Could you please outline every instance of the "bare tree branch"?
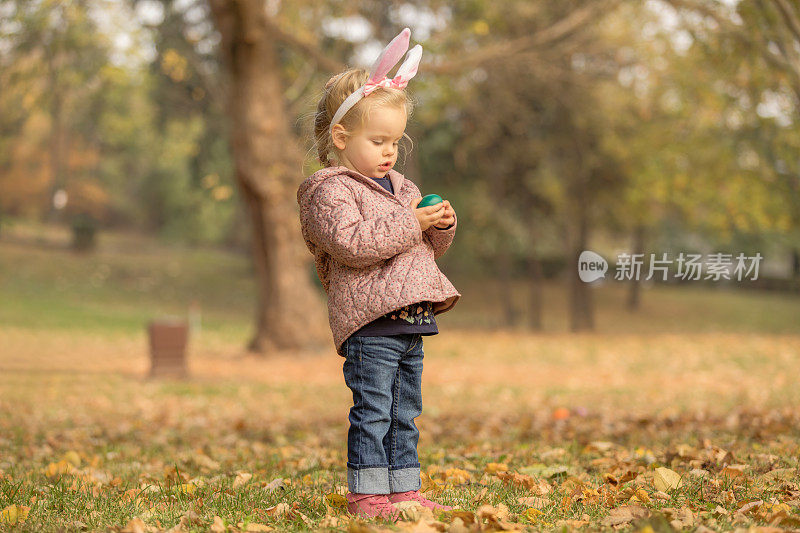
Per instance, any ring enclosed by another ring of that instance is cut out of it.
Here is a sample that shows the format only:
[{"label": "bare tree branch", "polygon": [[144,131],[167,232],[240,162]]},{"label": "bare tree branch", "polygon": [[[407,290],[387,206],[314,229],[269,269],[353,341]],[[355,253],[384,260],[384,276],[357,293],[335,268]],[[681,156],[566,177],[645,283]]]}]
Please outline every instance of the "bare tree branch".
[{"label": "bare tree branch", "polygon": [[270,17],[265,15],[267,27],[274,35],[276,39],[295,48],[306,55],[321,69],[328,72],[335,73],[345,70],[346,65],[330,57],[324,53],[316,43],[303,39],[294,33],[283,29],[281,23]]},{"label": "bare tree branch", "polygon": [[735,24],[730,20],[701,2],[690,0],[665,0],[676,9],[680,8],[698,13],[711,18],[729,35],[737,39],[741,42],[759,51],[760,55],[772,66],[786,73],[791,80],[790,86],[800,105],[800,74],[786,58],[773,52],[765,42],[759,42],[748,33],[748,28]]},{"label": "bare tree branch", "polygon": [[777,5],[778,9],[781,13],[788,27],[797,41],[800,41],[800,20],[799,22],[796,15],[792,10],[792,9],[785,0],[773,0],[773,3]]},{"label": "bare tree branch", "polygon": [[535,47],[540,47],[557,40],[572,32],[596,21],[598,12],[609,10],[620,4],[623,0],[611,0],[607,2],[592,2],[579,9],[573,10],[565,17],[544,29],[531,35],[508,41],[494,43],[474,53],[469,57],[436,65],[430,65],[426,67],[426,71],[437,74],[450,74],[494,61],[511,55],[518,54]]},{"label": "bare tree branch", "polygon": [[[422,61],[425,71],[432,74],[452,74],[482,65],[510,55],[519,54],[557,41],[596,22],[599,13],[612,9],[625,0],[608,0],[588,3],[584,7],[571,11],[568,15],[538,32],[521,38],[493,43],[469,57],[438,64]],[[322,51],[318,44],[303,38],[286,29],[278,19],[266,15],[267,26],[277,40],[293,47],[305,55],[323,71],[334,73],[345,69],[346,65],[330,57]]]}]

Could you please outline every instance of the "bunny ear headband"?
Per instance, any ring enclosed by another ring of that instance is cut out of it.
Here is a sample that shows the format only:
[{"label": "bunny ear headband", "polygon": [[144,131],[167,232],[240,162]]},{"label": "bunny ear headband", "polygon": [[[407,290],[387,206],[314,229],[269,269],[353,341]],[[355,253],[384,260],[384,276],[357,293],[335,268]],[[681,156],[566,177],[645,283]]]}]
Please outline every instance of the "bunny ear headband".
[{"label": "bunny ear headband", "polygon": [[386,74],[393,68],[408,49],[411,32],[409,28],[404,28],[383,50],[371,67],[369,79],[353,93],[348,96],[338,108],[331,121],[329,130],[332,134],[333,128],[360,99],[367,96],[379,87],[390,87],[401,89],[406,87],[410,79],[416,75],[418,66],[422,53],[422,48],[419,44],[412,48],[406,55],[406,59],[399,68],[394,78],[387,78]]}]

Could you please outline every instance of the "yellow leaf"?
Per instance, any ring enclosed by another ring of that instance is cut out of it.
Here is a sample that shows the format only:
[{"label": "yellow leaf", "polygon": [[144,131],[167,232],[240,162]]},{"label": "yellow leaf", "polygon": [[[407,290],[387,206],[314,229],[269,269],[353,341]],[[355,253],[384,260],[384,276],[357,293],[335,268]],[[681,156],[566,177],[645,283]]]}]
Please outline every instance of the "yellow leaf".
[{"label": "yellow leaf", "polygon": [[506,463],[488,463],[485,468],[485,473],[493,474],[502,471],[507,471],[508,467]]},{"label": "yellow leaf", "polygon": [[538,521],[543,514],[543,512],[537,509],[533,508],[527,508],[524,514],[527,519],[532,522]]},{"label": "yellow leaf", "polygon": [[447,480],[451,480],[457,484],[464,484],[469,483],[471,478],[470,474],[466,470],[455,468],[449,468],[444,473]]},{"label": "yellow leaf", "polygon": [[325,499],[328,504],[332,507],[342,509],[347,509],[348,504],[347,499],[343,496],[339,494],[335,493],[330,493],[325,495]]},{"label": "yellow leaf", "polygon": [[233,483],[233,488],[238,488],[248,483],[253,476],[251,473],[239,473],[236,477]]},{"label": "yellow leaf", "polygon": [[20,524],[26,520],[30,509],[30,507],[22,506],[16,504],[12,504],[3,509],[0,513],[0,523],[4,523],[12,525]]},{"label": "yellow leaf", "polygon": [[648,493],[644,489],[640,488],[634,494],[630,499],[630,503],[647,503],[651,501]]},{"label": "yellow leaf", "polygon": [[79,455],[76,451],[71,450],[64,453],[63,460],[76,467],[79,467],[81,463],[81,459]]},{"label": "yellow leaf", "polygon": [[179,493],[186,494],[193,494],[196,490],[197,487],[192,483],[185,483],[177,486],[176,489]]},{"label": "yellow leaf", "polygon": [[421,471],[421,480],[422,486],[420,492],[424,493],[430,491],[435,493],[440,491],[443,489],[443,485],[439,483],[427,473]]},{"label": "yellow leaf", "polygon": [[55,463],[51,463],[46,467],[45,472],[46,477],[54,477],[58,475],[65,474],[69,474],[74,469],[73,465],[63,459]]},{"label": "yellow leaf", "polygon": [[679,488],[683,485],[682,483],[681,476],[673,470],[663,467],[656,468],[654,479],[654,485],[656,490],[665,492],[671,490]]}]

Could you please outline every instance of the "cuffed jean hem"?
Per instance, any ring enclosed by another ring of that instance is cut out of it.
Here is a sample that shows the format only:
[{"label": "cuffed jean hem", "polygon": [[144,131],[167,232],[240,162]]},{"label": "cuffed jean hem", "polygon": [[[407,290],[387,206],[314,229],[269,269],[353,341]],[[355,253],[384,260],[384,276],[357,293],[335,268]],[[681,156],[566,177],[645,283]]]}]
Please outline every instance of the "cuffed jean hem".
[{"label": "cuffed jean hem", "polygon": [[392,469],[389,470],[389,479],[391,492],[404,492],[414,490],[419,490],[421,487],[420,466],[406,468]]},{"label": "cuffed jean hem", "polygon": [[357,469],[347,466],[347,475],[348,490],[352,493],[371,494],[387,494],[421,489],[420,467],[396,468],[382,467],[363,467]]},{"label": "cuffed jean hem", "polygon": [[390,494],[389,473],[388,466],[379,466],[377,467],[364,467],[357,469],[347,467],[347,477],[348,489],[351,493],[372,494]]}]

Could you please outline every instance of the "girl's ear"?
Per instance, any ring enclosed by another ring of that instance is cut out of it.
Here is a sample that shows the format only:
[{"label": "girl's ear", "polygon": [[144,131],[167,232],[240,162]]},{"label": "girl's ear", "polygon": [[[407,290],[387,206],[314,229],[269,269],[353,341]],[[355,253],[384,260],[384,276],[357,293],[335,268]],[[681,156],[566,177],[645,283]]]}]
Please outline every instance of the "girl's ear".
[{"label": "girl's ear", "polygon": [[341,150],[345,149],[347,137],[346,130],[341,124],[338,123],[334,125],[331,133],[332,141],[334,145],[337,149]]}]

